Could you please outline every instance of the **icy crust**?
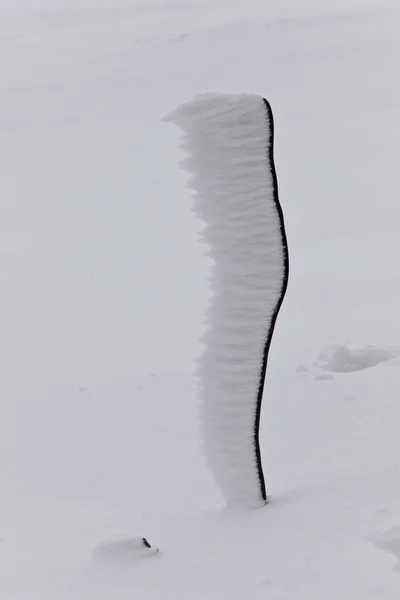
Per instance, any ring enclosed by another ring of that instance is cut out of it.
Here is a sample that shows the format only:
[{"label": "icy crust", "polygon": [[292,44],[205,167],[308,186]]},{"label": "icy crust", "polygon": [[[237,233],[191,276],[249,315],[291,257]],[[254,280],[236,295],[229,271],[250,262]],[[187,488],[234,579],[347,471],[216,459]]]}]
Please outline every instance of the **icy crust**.
[{"label": "icy crust", "polygon": [[255,507],[264,504],[264,482],[258,450],[257,408],[264,352],[273,317],[281,297],[285,273],[285,260],[280,221],[275,196],[273,173],[269,160],[271,125],[264,99],[251,95],[201,95],[179,108],[166,118],[183,129],[183,147],[188,156],[181,165],[192,174],[188,185],[194,190],[194,212],[205,224],[200,237],[208,247],[212,263],[210,281],[213,294],[207,317],[208,328],[203,338],[204,348],[198,371],[200,385],[202,437],[205,455],[228,505],[239,507]]}]

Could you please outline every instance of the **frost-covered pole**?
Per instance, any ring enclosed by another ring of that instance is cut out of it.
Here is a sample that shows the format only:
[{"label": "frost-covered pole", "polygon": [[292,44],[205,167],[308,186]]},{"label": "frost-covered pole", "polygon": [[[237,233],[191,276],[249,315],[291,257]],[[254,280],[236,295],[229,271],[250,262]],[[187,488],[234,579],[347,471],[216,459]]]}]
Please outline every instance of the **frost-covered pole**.
[{"label": "frost-covered pole", "polygon": [[209,248],[212,261],[211,284],[213,295],[208,313],[208,329],[203,339],[204,349],[198,372],[200,382],[201,420],[204,450],[208,462],[228,505],[238,507],[256,507],[266,503],[266,493],[259,442],[259,423],[268,355],[276,319],[286,290],[288,278],[288,252],[282,210],[279,202],[277,181],[273,157],[273,117],[269,103],[263,98],[252,95],[224,95],[206,94],[180,107],[166,119],[179,125],[183,131],[183,147],[188,156],[182,165],[192,176],[188,185],[194,190],[195,213],[205,224],[201,238]]}]

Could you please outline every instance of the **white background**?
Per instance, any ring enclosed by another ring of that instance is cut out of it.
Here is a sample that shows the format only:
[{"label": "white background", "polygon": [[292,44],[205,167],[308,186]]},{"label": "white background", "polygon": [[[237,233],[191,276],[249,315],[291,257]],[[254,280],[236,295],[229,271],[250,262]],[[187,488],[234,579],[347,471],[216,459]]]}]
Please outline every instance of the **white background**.
[{"label": "white background", "polygon": [[[395,1],[349,2],[238,2],[26,2],[0,3],[0,600],[123,598],[316,600],[399,599],[400,583],[396,556],[400,554],[399,321],[400,133],[400,14]],[[206,91],[259,93],[271,100],[276,124],[276,165],[290,248],[291,270],[289,287],[272,346],[262,417],[263,456],[270,506],[252,513],[227,513],[200,455],[194,370],[207,297],[207,262],[196,236],[201,226],[194,218],[185,174],[179,170],[178,130],[160,119],[178,104]],[[128,538],[144,535],[161,548],[160,554],[145,560],[112,544],[109,552],[91,560],[93,548],[118,536]]]}]

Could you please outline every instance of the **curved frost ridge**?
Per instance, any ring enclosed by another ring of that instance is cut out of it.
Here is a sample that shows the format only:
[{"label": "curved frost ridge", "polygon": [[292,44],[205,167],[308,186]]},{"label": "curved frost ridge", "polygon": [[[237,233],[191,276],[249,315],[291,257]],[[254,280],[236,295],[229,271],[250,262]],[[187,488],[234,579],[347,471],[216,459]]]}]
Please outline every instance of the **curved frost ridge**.
[{"label": "curved frost ridge", "polygon": [[194,190],[195,213],[206,224],[200,237],[208,247],[212,263],[210,280],[213,294],[207,317],[208,328],[203,338],[204,348],[198,371],[200,383],[201,419],[204,453],[228,505],[240,507],[256,507],[266,502],[266,493],[259,444],[259,428],[261,405],[268,354],[275,323],[287,287],[288,273],[288,255],[282,210],[279,204],[277,182],[273,159],[273,118],[269,103],[260,97],[252,95],[222,95],[206,94],[180,107],[166,119],[179,125],[183,131],[183,147],[188,156],[181,165],[192,174],[188,185]]}]

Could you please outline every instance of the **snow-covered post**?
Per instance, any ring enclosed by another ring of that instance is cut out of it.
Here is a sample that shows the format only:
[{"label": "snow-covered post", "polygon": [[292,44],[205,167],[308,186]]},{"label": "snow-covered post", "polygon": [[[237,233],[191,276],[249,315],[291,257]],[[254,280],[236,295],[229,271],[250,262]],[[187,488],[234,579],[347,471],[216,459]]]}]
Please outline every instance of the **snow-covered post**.
[{"label": "snow-covered post", "polygon": [[201,418],[204,452],[210,467],[228,505],[236,507],[256,507],[266,503],[266,493],[259,442],[259,423],[268,355],[276,319],[286,290],[288,278],[288,252],[282,210],[279,202],[277,181],[273,157],[273,118],[270,104],[264,99],[254,95],[227,95],[205,94],[179,107],[166,119],[179,125],[183,132],[183,147],[188,156],[181,165],[192,174],[189,185],[194,191],[195,213],[205,224],[201,239],[207,244],[212,261],[211,284],[213,295],[208,314],[208,329],[203,339],[204,349],[198,372],[200,382]]}]

